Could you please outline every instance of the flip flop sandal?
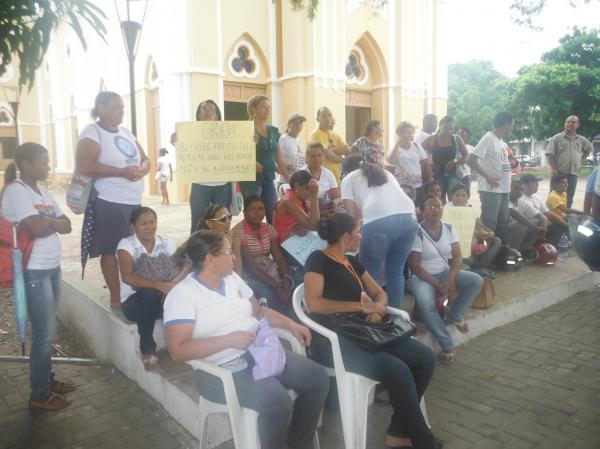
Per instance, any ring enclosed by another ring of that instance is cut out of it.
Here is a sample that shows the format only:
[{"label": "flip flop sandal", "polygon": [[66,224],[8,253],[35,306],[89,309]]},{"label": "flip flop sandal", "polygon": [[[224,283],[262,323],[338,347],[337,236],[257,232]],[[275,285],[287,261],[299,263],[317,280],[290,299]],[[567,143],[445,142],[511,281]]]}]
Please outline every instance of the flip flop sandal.
[{"label": "flip flop sandal", "polygon": [[142,360],[144,367],[145,370],[149,372],[153,372],[158,371],[159,366],[158,363],[159,359],[158,358],[155,354],[144,354],[146,355],[142,355]]},{"label": "flip flop sandal", "polygon": [[64,382],[60,381],[53,381],[50,388],[52,392],[62,395],[75,391],[79,386],[69,381]]},{"label": "flip flop sandal", "polygon": [[72,402],[62,395],[54,392],[51,392],[47,398],[34,401],[29,400],[29,408],[33,409],[52,410],[54,411],[61,410],[69,406]]},{"label": "flip flop sandal", "polygon": [[452,365],[454,361],[455,353],[453,352],[441,352],[438,356],[439,362],[444,365]]},{"label": "flip flop sandal", "polygon": [[460,320],[456,320],[452,319],[451,321],[453,325],[455,325],[459,332],[463,333],[464,334],[468,333],[469,329],[469,325],[468,324],[464,319]]}]

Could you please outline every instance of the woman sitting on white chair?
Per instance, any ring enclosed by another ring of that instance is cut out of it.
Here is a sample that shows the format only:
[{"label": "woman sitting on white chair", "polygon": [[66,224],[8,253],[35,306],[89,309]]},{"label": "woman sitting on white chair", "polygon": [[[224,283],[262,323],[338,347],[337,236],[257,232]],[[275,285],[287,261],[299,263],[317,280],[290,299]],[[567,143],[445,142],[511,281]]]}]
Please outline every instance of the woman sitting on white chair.
[{"label": "woman sitting on white chair", "polygon": [[[335,331],[328,316],[336,313],[363,312],[369,321],[381,321],[386,312],[387,302],[386,294],[354,256],[346,256],[347,252],[358,251],[360,239],[360,226],[350,214],[338,213],[329,218],[319,221],[318,234],[329,243],[326,249],[312,252],[305,265],[304,286],[307,306],[313,320]],[[388,391],[394,412],[385,439],[385,444],[393,449],[412,445],[416,449],[435,449],[442,446],[435,440],[420,409],[420,401],[434,372],[435,356],[429,348],[414,339],[405,339],[379,352],[367,352],[354,341],[338,334],[344,364],[348,370],[382,383]],[[311,348],[314,358],[327,365],[331,352],[330,347],[324,338],[315,335]]]},{"label": "woman sitting on white chair", "polygon": [[[164,321],[168,349],[174,361],[188,361],[195,369],[195,359],[202,359],[232,371],[240,406],[258,411],[258,431],[262,449],[281,449],[285,447],[300,449],[311,448],[323,404],[327,395],[329,382],[326,371],[317,364],[296,353],[286,352],[285,367],[280,375],[255,381],[252,372],[254,361],[247,349],[256,337],[252,329],[258,321],[256,317],[262,311],[251,290],[233,270],[234,260],[230,244],[221,232],[210,230],[201,230],[194,233],[175,254],[182,260],[190,259],[194,271],[170,291],[164,305]],[[264,315],[271,326],[288,329],[303,345],[310,345],[311,335],[307,328],[271,309],[266,309]],[[197,370],[196,381],[201,395],[210,401],[224,403],[224,393],[221,381],[213,375]],[[286,389],[293,389],[298,396],[294,402]]]}]

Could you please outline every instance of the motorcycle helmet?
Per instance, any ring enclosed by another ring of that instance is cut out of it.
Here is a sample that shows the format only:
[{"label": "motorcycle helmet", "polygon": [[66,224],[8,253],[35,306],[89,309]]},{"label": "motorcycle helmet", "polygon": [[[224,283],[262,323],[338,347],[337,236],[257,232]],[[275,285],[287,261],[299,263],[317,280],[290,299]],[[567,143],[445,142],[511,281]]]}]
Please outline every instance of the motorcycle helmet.
[{"label": "motorcycle helmet", "polygon": [[558,252],[555,246],[549,243],[545,242],[536,246],[535,251],[536,249],[537,255],[537,260],[538,264],[543,265],[554,265],[558,257]]},{"label": "motorcycle helmet", "polygon": [[580,258],[585,262],[592,271],[600,271],[600,223],[598,220],[588,219],[576,227],[576,229],[572,233],[572,238],[575,250]]},{"label": "motorcycle helmet", "polygon": [[520,270],[523,264],[523,259],[521,253],[517,250],[507,245],[504,245],[499,252],[495,260],[495,264],[497,267],[499,269],[507,271],[516,271]]},{"label": "motorcycle helmet", "polygon": [[480,256],[486,253],[488,249],[488,245],[486,241],[484,240],[478,240],[476,244],[473,247],[472,251],[473,255],[478,256]]}]

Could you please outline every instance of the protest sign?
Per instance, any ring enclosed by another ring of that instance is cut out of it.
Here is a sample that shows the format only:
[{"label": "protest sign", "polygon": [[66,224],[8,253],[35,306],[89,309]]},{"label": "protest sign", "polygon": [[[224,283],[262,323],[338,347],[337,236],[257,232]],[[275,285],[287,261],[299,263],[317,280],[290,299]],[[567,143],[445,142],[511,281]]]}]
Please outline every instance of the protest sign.
[{"label": "protest sign", "polygon": [[314,251],[322,249],[327,246],[327,242],[319,237],[317,233],[313,231],[309,231],[305,236],[293,235],[284,241],[281,246],[297,260],[303,267],[309,255]]},{"label": "protest sign", "polygon": [[453,225],[459,237],[462,255],[464,259],[471,256],[471,245],[476,219],[480,217],[481,212],[478,207],[467,207],[445,206],[442,220]]},{"label": "protest sign", "polygon": [[254,124],[250,121],[205,121],[203,122],[182,122],[176,124],[177,141],[176,145],[177,167],[177,178],[179,182],[216,182],[239,181],[256,181],[256,153],[254,137]]}]

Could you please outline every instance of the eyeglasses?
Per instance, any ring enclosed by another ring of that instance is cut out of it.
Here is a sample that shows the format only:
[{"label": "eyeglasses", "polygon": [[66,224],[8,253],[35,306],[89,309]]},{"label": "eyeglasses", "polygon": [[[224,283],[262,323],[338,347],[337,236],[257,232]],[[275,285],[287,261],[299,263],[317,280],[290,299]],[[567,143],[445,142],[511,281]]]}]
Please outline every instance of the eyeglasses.
[{"label": "eyeglasses", "polygon": [[442,210],[443,208],[443,206],[441,205],[429,205],[424,207],[426,208],[424,209],[435,210]]},{"label": "eyeglasses", "polygon": [[233,255],[233,251],[230,247],[229,249],[223,252],[213,254],[213,256],[220,256],[222,255],[231,256]]},{"label": "eyeglasses", "polygon": [[232,214],[225,214],[221,216],[216,218],[209,219],[208,221],[217,221],[221,223],[226,223],[227,221],[231,221],[232,217]]}]

